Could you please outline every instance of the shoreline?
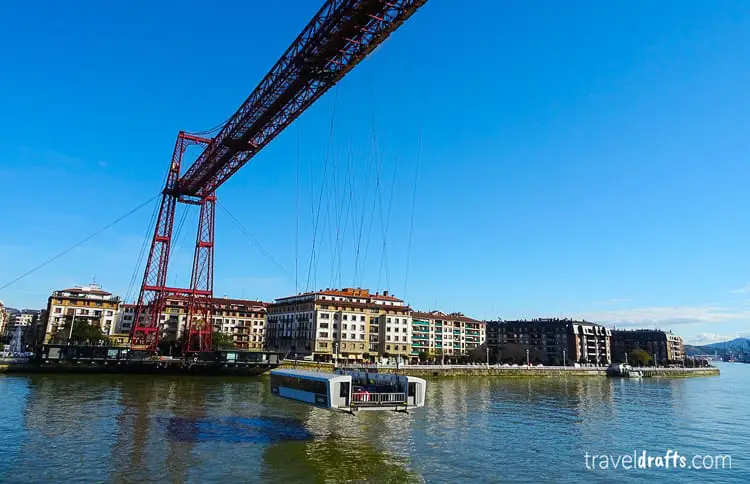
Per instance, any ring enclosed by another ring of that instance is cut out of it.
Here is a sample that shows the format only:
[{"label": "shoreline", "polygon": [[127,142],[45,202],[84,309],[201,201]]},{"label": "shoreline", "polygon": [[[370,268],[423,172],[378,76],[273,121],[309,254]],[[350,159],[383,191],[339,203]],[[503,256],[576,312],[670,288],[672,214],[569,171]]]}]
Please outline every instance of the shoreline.
[{"label": "shoreline", "polygon": [[[607,377],[606,367],[579,368],[571,367],[505,367],[478,365],[412,365],[398,368],[391,366],[381,366],[377,368],[377,373],[401,373],[423,378],[443,378],[473,376],[483,376],[517,378],[531,377],[548,378],[573,376],[574,377]],[[644,378],[682,378],[712,376],[720,376],[720,369],[714,366],[706,368],[636,368],[642,373]],[[333,372],[333,364],[303,362],[297,361],[296,368],[315,371]],[[279,368],[291,369],[296,367],[294,362],[284,360]]]},{"label": "shoreline", "polygon": [[[115,364],[87,361],[46,363],[42,364],[33,362],[13,363],[0,363],[0,374],[137,374],[160,375],[211,376],[261,376],[274,368],[299,369],[330,373],[334,371],[334,365],[329,363],[317,363],[283,360],[280,365],[258,364],[187,364],[177,361],[166,364],[162,361],[125,361]],[[388,366],[370,367],[375,372],[387,374],[397,373],[426,378],[480,377],[525,378],[596,377],[607,377],[605,367],[588,368],[562,367],[509,367],[474,365],[414,365],[402,367]],[[714,366],[706,368],[638,368],[644,378],[682,378],[716,376],[720,375],[720,369]],[[364,370],[368,367],[358,367]]]}]

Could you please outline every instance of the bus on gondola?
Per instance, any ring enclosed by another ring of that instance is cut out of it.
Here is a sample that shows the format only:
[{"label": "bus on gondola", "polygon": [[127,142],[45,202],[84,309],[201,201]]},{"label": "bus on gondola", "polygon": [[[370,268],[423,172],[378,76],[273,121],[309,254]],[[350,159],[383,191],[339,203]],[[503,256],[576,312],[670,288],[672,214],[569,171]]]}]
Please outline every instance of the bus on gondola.
[{"label": "bus on gondola", "polygon": [[370,373],[362,371],[340,371],[331,374],[311,371],[275,369],[271,371],[270,384],[272,394],[285,398],[327,409],[349,412],[364,410],[384,410],[401,411],[424,406],[427,382],[423,379],[402,375]]}]

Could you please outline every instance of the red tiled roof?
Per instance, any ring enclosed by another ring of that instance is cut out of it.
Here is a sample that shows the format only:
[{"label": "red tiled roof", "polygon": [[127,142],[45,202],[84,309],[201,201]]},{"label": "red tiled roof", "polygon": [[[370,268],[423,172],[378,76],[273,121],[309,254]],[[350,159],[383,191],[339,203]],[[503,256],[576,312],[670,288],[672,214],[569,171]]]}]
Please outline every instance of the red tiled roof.
[{"label": "red tiled roof", "polygon": [[[261,301],[240,299],[220,298],[213,298],[214,306],[226,306],[233,305],[251,307],[249,308],[265,309],[270,303]],[[167,297],[167,301],[174,300],[180,300],[185,301],[189,300],[188,296],[176,295]]]},{"label": "red tiled roof", "polygon": [[84,289],[80,287],[70,288],[61,290],[60,292],[81,293],[86,294],[103,295],[107,295],[111,297],[112,293],[105,291],[97,289]]},{"label": "red tiled roof", "polygon": [[404,301],[389,294],[371,293],[368,289],[358,288],[354,288],[332,289],[328,288],[324,290],[304,292],[296,295],[279,298],[276,300],[291,299],[289,298],[317,295],[325,295],[347,297],[355,297],[398,302],[402,302]]}]

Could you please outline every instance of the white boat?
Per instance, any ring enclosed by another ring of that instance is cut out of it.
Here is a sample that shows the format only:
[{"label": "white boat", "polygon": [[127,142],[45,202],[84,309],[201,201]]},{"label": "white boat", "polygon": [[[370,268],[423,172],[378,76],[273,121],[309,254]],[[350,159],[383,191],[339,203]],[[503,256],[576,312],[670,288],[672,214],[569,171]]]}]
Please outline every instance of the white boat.
[{"label": "white boat", "polygon": [[639,371],[631,368],[627,371],[626,376],[629,378],[642,378],[643,374]]},{"label": "white boat", "polygon": [[643,376],[641,372],[632,368],[629,364],[624,364],[621,363],[617,364],[613,364],[608,367],[606,371],[608,376],[619,377],[640,378]]},{"label": "white boat", "polygon": [[274,395],[323,408],[347,412],[388,410],[395,411],[405,411],[409,409],[424,406],[426,390],[426,380],[402,375],[372,373],[361,371],[340,371],[333,374],[309,371],[276,369],[271,371],[271,391]]}]

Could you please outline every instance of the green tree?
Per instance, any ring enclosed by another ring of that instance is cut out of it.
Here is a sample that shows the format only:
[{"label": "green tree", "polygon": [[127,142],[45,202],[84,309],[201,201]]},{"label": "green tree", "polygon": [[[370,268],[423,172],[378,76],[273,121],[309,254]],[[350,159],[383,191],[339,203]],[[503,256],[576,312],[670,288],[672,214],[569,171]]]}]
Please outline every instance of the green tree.
[{"label": "green tree", "polygon": [[503,362],[519,364],[526,364],[526,355],[525,348],[519,343],[505,343],[502,348],[502,358]]},{"label": "green tree", "polygon": [[650,363],[652,359],[650,355],[644,350],[640,348],[635,348],[629,355],[629,362],[635,366],[646,366]]},{"label": "green tree", "polygon": [[212,333],[212,350],[226,350],[235,349],[235,344],[232,336],[222,332],[216,332],[216,331]]},{"label": "green tree", "polygon": [[[62,342],[67,342],[69,337],[71,344],[86,345],[84,344],[95,345],[108,342],[107,336],[103,334],[99,325],[95,324],[90,324],[86,319],[76,319],[74,323],[70,317],[66,322],[63,328],[56,333],[55,337]],[[73,329],[71,334],[71,324],[73,324]]]}]

